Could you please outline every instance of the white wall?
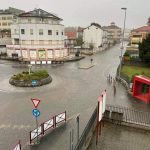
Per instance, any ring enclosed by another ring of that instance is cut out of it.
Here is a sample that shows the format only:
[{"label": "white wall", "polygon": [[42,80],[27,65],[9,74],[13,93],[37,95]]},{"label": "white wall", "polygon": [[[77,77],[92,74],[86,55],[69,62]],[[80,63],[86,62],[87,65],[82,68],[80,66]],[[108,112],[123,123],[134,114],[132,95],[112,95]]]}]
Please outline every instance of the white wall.
[{"label": "white wall", "polygon": [[[64,40],[65,36],[64,38],[64,27],[63,25],[59,25],[43,24],[13,24],[12,26],[11,24],[11,29],[12,39],[15,38],[20,38],[22,40]],[[39,35],[39,29],[43,29],[43,35]],[[25,29],[25,34],[21,34],[21,29]],[[48,30],[52,30],[52,35],[48,35]],[[30,34],[30,29],[33,29],[33,35]],[[58,31],[59,35],[56,35],[56,31]],[[15,34],[15,28],[17,32]],[[19,29],[20,31],[20,36],[19,33]],[[62,34],[63,31],[63,36]]]},{"label": "white wall", "polygon": [[85,47],[89,46],[90,43],[93,43],[94,47],[97,48],[102,44],[102,42],[103,30],[93,25],[87,28],[83,31],[83,40],[85,44]]}]

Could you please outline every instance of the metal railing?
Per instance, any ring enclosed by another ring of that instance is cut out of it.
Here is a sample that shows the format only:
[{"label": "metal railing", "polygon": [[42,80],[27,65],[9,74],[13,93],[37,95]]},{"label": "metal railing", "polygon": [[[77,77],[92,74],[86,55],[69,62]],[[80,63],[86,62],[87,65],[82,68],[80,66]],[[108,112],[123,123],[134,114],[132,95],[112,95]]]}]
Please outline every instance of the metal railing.
[{"label": "metal railing", "polygon": [[[112,118],[111,114],[114,113],[122,114],[122,119],[120,121],[128,123],[131,123],[136,125],[140,125],[148,127],[150,127],[150,114],[149,112],[145,112],[132,109],[125,107],[119,106],[107,105],[106,108],[107,115],[105,116],[104,114],[104,118],[106,117],[108,119],[115,119],[113,118]],[[110,113],[109,115],[107,114]]]},{"label": "metal railing", "polygon": [[77,143],[77,144],[74,149],[75,150],[81,150],[86,140],[87,136],[91,130],[93,126],[97,116],[97,107],[96,107],[92,115],[85,128],[78,142]]}]

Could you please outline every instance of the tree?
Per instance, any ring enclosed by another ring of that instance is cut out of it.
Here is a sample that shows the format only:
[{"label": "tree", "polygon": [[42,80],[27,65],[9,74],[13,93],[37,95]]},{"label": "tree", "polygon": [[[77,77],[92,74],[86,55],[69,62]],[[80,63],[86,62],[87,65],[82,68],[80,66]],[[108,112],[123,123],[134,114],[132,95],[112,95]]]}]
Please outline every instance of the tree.
[{"label": "tree", "polygon": [[147,38],[143,40],[142,43],[139,43],[139,56],[142,61],[146,63],[150,63],[150,34],[147,35],[149,36],[145,37]]},{"label": "tree", "polygon": [[82,48],[83,40],[82,36],[79,36],[76,40],[76,46],[81,46]]},{"label": "tree", "polygon": [[150,16],[148,19],[147,25],[150,26]]}]

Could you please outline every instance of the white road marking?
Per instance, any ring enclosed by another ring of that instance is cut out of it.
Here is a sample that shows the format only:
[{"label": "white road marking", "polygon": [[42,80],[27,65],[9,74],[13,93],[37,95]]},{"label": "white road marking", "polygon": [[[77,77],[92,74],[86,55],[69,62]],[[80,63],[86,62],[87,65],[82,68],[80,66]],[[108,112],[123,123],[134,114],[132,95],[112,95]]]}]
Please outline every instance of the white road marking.
[{"label": "white road marking", "polygon": [[7,92],[7,91],[0,89],[0,92]]},{"label": "white road marking", "polygon": [[5,124],[1,124],[0,127],[0,129],[9,129],[7,128],[14,129],[18,129],[18,130],[30,128],[32,127],[29,125],[17,125]]}]

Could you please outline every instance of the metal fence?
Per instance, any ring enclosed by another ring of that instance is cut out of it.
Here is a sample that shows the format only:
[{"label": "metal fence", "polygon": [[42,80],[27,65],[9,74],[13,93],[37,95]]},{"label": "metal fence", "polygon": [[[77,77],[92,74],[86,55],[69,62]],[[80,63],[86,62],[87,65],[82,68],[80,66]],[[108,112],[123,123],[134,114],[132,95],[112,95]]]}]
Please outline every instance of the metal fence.
[{"label": "metal fence", "polygon": [[105,119],[110,119],[116,121],[114,120],[122,122],[130,123],[134,124],[139,125],[150,127],[150,114],[149,112],[145,112],[132,109],[126,107],[116,106],[111,105],[107,105],[106,108],[106,110],[104,116]]},{"label": "metal fence", "polygon": [[85,143],[87,137],[89,133],[94,125],[94,123],[96,120],[97,113],[97,109],[96,107],[92,115],[85,128],[78,142],[77,143],[77,144],[74,149],[75,150],[81,150]]}]

